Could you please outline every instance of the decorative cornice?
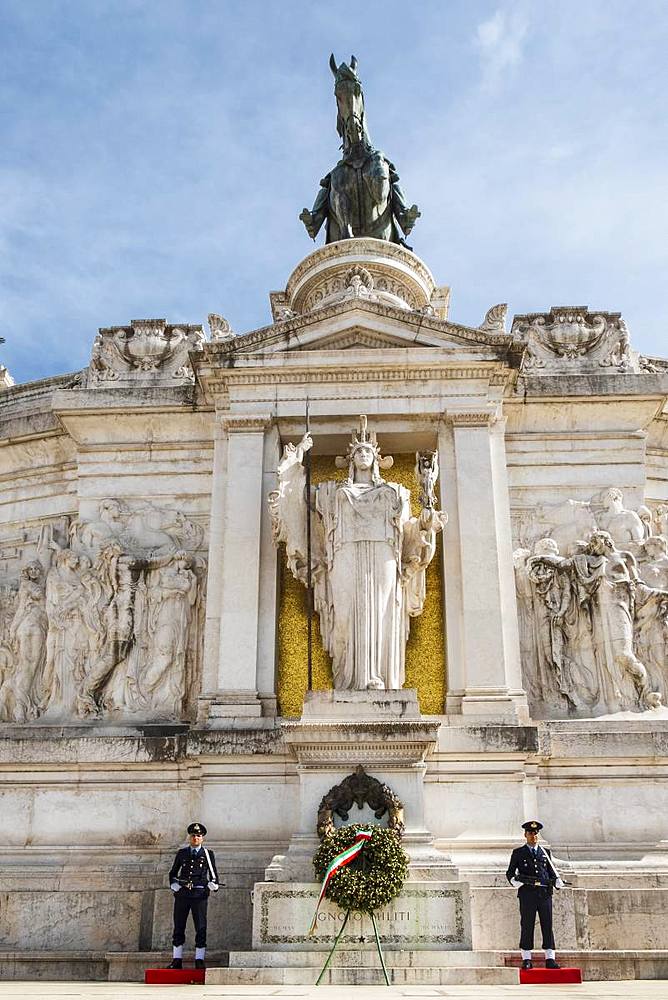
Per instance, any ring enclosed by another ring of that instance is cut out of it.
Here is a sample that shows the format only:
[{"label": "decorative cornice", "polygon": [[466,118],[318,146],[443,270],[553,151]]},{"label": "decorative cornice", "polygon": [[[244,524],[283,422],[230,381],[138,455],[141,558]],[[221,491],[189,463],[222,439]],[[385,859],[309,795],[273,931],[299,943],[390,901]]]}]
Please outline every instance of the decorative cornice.
[{"label": "decorative cornice", "polygon": [[432,744],[394,743],[377,743],[369,741],[356,744],[353,749],[350,743],[310,744],[303,744],[293,748],[300,766],[319,765],[323,763],[349,764],[352,753],[356,762],[380,765],[417,764],[424,762]]},{"label": "decorative cornice", "polygon": [[[490,362],[481,362],[474,365],[451,365],[435,363],[431,366],[411,368],[407,366],[395,367],[376,367],[372,369],[348,368],[337,367],[330,370],[294,368],[290,370],[267,368],[228,369],[219,371],[208,377],[207,382],[212,391],[218,391],[223,387],[230,385],[325,384],[352,382],[413,381],[463,379],[487,380],[491,385],[491,375],[499,375],[498,369],[490,369]],[[512,374],[508,369],[508,377]]]}]

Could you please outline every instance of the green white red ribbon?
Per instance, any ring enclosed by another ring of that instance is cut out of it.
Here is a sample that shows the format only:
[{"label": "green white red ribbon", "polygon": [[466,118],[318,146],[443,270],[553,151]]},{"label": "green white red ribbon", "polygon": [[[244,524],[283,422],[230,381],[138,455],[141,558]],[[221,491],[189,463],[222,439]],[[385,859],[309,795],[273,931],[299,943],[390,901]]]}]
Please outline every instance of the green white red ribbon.
[{"label": "green white red ribbon", "polygon": [[325,873],[322,884],[313,919],[307,934],[311,935],[316,931],[318,912],[322,901],[326,894],[327,887],[332,876],[339,870],[351,863],[360,853],[366,844],[372,837],[372,829],[362,829],[357,832],[355,840],[352,845],[332,859]]}]

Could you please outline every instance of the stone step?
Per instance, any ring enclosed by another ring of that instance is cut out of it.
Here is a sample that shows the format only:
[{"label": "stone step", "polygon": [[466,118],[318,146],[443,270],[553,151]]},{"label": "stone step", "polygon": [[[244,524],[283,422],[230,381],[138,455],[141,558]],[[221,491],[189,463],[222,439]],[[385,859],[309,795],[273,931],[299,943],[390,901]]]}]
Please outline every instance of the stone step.
[{"label": "stone step", "polygon": [[[394,950],[382,948],[386,965],[395,968],[455,967],[504,965],[503,953],[491,951],[445,950],[438,951],[426,950]],[[237,968],[284,967],[321,968],[328,952],[320,950],[300,951],[257,951],[229,952],[229,966]],[[357,968],[364,967],[379,968],[379,960],[375,945],[370,948],[367,943],[364,949],[337,948],[332,959],[332,966]]]},{"label": "stone step", "polygon": [[[457,967],[398,967],[388,968],[388,974],[392,985],[516,985],[520,982],[517,968],[498,966],[461,966]],[[230,968],[207,968],[206,985],[247,986],[277,985],[282,986],[314,985],[320,970],[314,967],[243,967]],[[385,985],[382,970],[379,963],[376,968],[366,967],[330,967],[321,981],[322,985]]]}]

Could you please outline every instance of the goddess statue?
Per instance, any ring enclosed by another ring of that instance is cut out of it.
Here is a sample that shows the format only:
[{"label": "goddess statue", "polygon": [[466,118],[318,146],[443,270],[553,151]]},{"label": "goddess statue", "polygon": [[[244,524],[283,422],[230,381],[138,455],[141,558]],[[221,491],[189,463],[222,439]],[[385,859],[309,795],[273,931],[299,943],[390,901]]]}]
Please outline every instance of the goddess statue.
[{"label": "goddess statue", "polygon": [[[422,613],[426,591],[425,571],[434,555],[437,533],[447,523],[447,515],[435,509],[434,487],[438,471],[435,453],[418,454],[416,469],[420,483],[420,516],[411,516],[409,490],[402,485],[384,480],[379,471],[392,466],[393,459],[381,456],[375,433],[367,431],[366,416],[361,416],[359,433],[354,432],[345,457],[336,458],[337,467],[349,470],[345,481],[326,481],[311,489],[311,563],[315,609],[319,612],[322,641],[332,659],[334,687],[339,690],[400,690],[405,680],[405,651],[411,618]],[[289,568],[297,580],[307,584],[307,512],[303,456],[314,444],[308,432],[297,446],[287,443],[278,466],[279,489],[269,496],[275,541],[285,543]]]}]

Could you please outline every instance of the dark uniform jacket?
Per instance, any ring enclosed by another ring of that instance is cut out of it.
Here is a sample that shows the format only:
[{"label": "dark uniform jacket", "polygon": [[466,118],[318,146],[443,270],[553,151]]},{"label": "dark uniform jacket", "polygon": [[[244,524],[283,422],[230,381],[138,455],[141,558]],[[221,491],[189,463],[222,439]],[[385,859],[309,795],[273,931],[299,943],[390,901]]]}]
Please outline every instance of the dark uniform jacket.
[{"label": "dark uniform jacket", "polygon": [[550,851],[539,845],[538,850],[538,856],[535,857],[530,847],[526,844],[513,850],[506,875],[509,882],[515,879],[523,883],[518,890],[518,897],[522,892],[538,890],[551,896],[556,880],[556,876],[547,859],[551,856]]},{"label": "dark uniform jacket", "polygon": [[178,850],[168,877],[170,883],[177,881],[181,883],[182,887],[178,894],[185,893],[195,896],[209,896],[208,881],[219,882],[213,851],[207,848],[211,866],[212,873],[210,872],[203,846],[194,857],[189,846]]}]

